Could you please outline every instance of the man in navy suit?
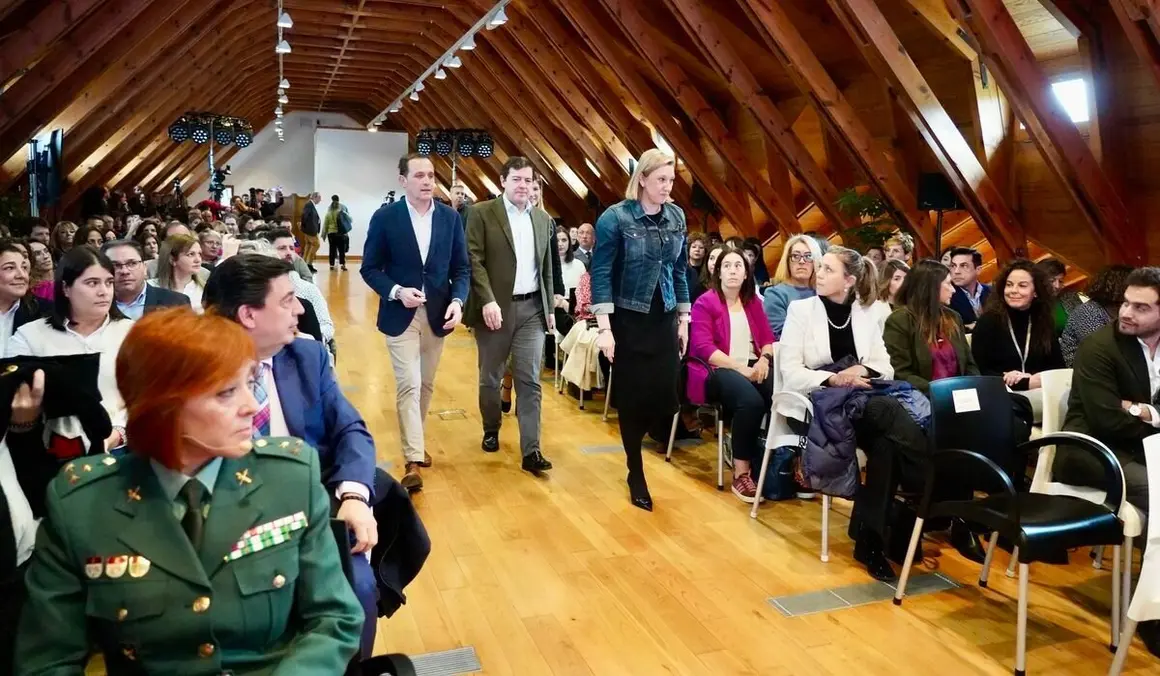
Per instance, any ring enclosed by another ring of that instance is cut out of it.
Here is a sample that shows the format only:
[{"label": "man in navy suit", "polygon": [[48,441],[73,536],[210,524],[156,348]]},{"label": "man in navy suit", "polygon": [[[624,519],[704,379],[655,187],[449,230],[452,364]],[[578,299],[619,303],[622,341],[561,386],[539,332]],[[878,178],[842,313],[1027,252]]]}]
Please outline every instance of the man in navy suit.
[{"label": "man in navy suit", "polygon": [[115,300],[117,307],[126,317],[136,320],[152,310],[173,306],[191,306],[191,300],[183,294],[146,283],[146,266],[143,260],[143,251],[141,245],[132,240],[114,240],[102,245],[102,251],[112,262],[115,270],[114,289]]},{"label": "man in navy suit", "polygon": [[978,280],[982,264],[982,255],[973,249],[959,246],[951,251],[951,275],[955,290],[950,305],[961,317],[964,325],[968,331],[972,330],[991,291],[990,287]]},{"label": "man in navy suit", "polygon": [[405,459],[405,474],[400,483],[411,492],[422,488],[420,468],[431,466],[430,454],[426,453],[423,423],[428,411],[444,339],[460,322],[468,290],[470,269],[463,228],[454,209],[433,200],[435,177],[433,163],[426,157],[412,153],[399,161],[399,179],[405,198],[379,208],[371,218],[360,271],[365,282],[380,296],[377,328],[386,335],[397,384],[397,412]]},{"label": "man in navy suit", "polygon": [[373,646],[377,616],[376,584],[368,556],[378,540],[377,526],[371,507],[375,500],[376,457],[374,442],[361,416],[344,396],[336,380],[324,345],[314,340],[297,337],[298,317],[304,312],[289,274],[294,268],[286,261],[257,254],[237,254],[218,265],[205,285],[203,300],[206,309],[239,322],[253,338],[260,362],[254,392],[260,408],[255,418],[255,436],[291,436],[300,438],[318,450],[323,481],[339,504],[336,517],[345,522],[353,536],[353,587],[367,614],[361,643],[363,658],[368,657]]}]

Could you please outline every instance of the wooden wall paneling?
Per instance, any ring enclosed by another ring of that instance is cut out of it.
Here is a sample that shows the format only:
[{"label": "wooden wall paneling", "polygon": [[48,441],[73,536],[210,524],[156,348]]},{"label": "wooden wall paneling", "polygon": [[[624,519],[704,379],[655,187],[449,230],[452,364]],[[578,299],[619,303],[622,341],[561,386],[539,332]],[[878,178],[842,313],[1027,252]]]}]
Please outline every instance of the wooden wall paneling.
[{"label": "wooden wall paneling", "polygon": [[183,2],[153,2],[149,0],[114,0],[76,26],[63,41],[0,97],[0,157],[8,157],[31,137],[43,123],[64,108],[80,89],[171,17],[176,12],[184,6]]},{"label": "wooden wall paneling", "polygon": [[[622,26],[625,34],[645,58],[641,62],[654,68],[658,78],[699,130],[706,136],[731,171],[737,174],[779,231],[788,236],[801,231],[794,208],[772,189],[770,185],[749,162],[731,130],[725,124],[716,110],[706,101],[681,65],[654,39],[651,28],[634,3],[628,0],[600,0],[601,4]],[[755,235],[762,239],[770,237],[773,233],[753,232],[746,235]]]},{"label": "wooden wall paneling", "polygon": [[[834,206],[839,192],[833,181],[833,177],[824,172],[792,129],[792,120],[786,118],[765,93],[745,61],[723,36],[704,3],[694,0],[666,0],[669,7],[686,28],[686,32],[715,67],[717,71],[730,85],[735,95],[750,111],[765,131],[767,136],[787,164],[814,198],[815,202],[827,217],[831,228],[853,224],[849,219],[845,219]],[[792,197],[787,201],[793,205]]]},{"label": "wooden wall paneling", "polygon": [[0,85],[4,84],[21,69],[32,63],[47,50],[55,46],[65,33],[96,7],[102,4],[105,0],[57,0],[43,4],[42,9],[22,29],[0,39]]},{"label": "wooden wall paneling", "polygon": [[562,0],[557,4],[582,38],[631,93],[634,99],[673,148],[679,159],[685,163],[698,182],[710,196],[726,218],[735,222],[743,220],[748,212],[747,205],[739,202],[728,191],[724,190],[721,182],[713,172],[701,150],[694,145],[650,86],[636,69],[636,65],[623,55],[617,44],[604,26],[583,3],[572,0]]},{"label": "wooden wall paneling", "polygon": [[1081,213],[1108,260],[1139,264],[1144,261],[1143,231],[1134,227],[1124,202],[1075,126],[1051,92],[1049,83],[1022,34],[1001,0],[948,0],[948,8],[967,28],[980,46],[984,60],[1008,96],[1034,143]]},{"label": "wooden wall paneling", "polygon": [[972,216],[989,239],[1002,261],[1012,258],[1017,250],[1025,248],[1023,230],[1004,198],[1004,191],[991,178],[971,147],[932,90],[930,85],[908,53],[874,0],[827,0],[876,74],[889,84],[890,95],[918,132]]},{"label": "wooden wall paneling", "polygon": [[764,0],[742,0],[751,17],[776,57],[785,67],[798,88],[806,95],[822,117],[836,130],[877,191],[890,207],[900,225],[914,234],[919,251],[930,252],[934,244],[925,231],[927,220],[918,209],[914,192],[883,153],[876,148],[872,135],[840,90],[782,8],[775,3]]},{"label": "wooden wall paneling", "polygon": [[[88,116],[67,128],[66,172],[71,174],[82,168],[86,172],[115,145],[111,140],[116,136],[125,136],[132,128],[132,123],[126,123],[126,119],[143,120],[142,112],[160,110],[167,104],[185,109],[196,75],[205,72],[204,57],[223,48],[208,37],[235,29],[246,19],[246,14],[226,13],[234,20],[228,23],[210,22],[200,29],[179,38],[180,49],[170,49],[172,43],[165,45],[165,55],[119,89],[108,93]],[[23,175],[27,154],[21,148],[7,160],[0,173],[0,191]],[[245,44],[234,42],[223,49],[228,52],[236,52],[245,48]],[[59,127],[58,120],[54,120],[43,128],[52,129]],[[104,150],[99,157],[91,157],[99,149]],[[58,118],[70,115],[68,108]]]}]

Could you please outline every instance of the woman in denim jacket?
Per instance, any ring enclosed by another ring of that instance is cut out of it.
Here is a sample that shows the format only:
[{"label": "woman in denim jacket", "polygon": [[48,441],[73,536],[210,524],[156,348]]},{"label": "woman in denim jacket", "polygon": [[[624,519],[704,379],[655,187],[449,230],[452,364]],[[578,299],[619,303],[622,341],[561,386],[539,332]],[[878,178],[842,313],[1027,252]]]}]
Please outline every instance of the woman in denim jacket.
[{"label": "woman in denim jacket", "polygon": [[690,305],[687,283],[686,222],[683,210],[668,201],[675,175],[675,158],[656,148],[643,153],[630,179],[625,200],[608,208],[596,222],[596,246],[591,261],[592,301],[591,309],[597,320],[599,333],[596,344],[611,363],[621,437],[625,449],[631,504],[651,512],[652,502],[643,471],[641,443],[648,430],[667,427],[678,406],[678,376],[681,358],[687,343]]}]

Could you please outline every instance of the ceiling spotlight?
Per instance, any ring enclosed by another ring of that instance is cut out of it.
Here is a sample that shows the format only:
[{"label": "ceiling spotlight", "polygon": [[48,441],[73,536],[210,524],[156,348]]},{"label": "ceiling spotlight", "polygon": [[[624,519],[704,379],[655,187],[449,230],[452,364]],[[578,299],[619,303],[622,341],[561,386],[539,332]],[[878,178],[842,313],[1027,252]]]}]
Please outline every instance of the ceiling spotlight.
[{"label": "ceiling spotlight", "polygon": [[370,131],[368,132],[374,133],[378,131],[378,130],[377,126],[373,126],[367,130]]},{"label": "ceiling spotlight", "polygon": [[276,119],[274,123],[276,127],[282,127],[283,123],[283,120],[279,118],[280,119]]},{"label": "ceiling spotlight", "polygon": [[288,97],[284,94],[277,99],[279,103],[284,104],[288,104]]},{"label": "ceiling spotlight", "polygon": [[288,12],[283,11],[280,15],[277,21],[277,26],[281,28],[293,28],[293,21]]},{"label": "ceiling spotlight", "polygon": [[460,49],[469,51],[475,49],[476,45],[473,33],[472,35],[467,35],[467,37],[461,45]]},{"label": "ceiling spotlight", "polygon": [[277,118],[281,118],[283,117],[283,113],[280,107],[275,110],[275,114]]},{"label": "ceiling spotlight", "polygon": [[419,96],[417,92],[418,91],[412,91],[409,97],[410,100],[415,101],[419,101]]},{"label": "ceiling spotlight", "polygon": [[424,90],[425,86],[421,80],[420,82],[416,83],[414,90],[414,91],[419,92]]},{"label": "ceiling spotlight", "polygon": [[168,133],[170,138],[175,142],[180,143],[190,139],[190,128],[188,118],[182,117],[169,126]]},{"label": "ceiling spotlight", "polygon": [[291,48],[289,43],[284,38],[276,45],[275,54],[287,54],[291,53]]},{"label": "ceiling spotlight", "polygon": [[442,80],[446,79],[447,75],[443,68],[438,68],[434,76],[438,80]]},{"label": "ceiling spotlight", "polygon": [[283,78],[280,82],[278,86],[278,87],[282,89],[286,89],[290,88],[290,84],[288,80],[289,79]]},{"label": "ceiling spotlight", "polygon": [[498,11],[488,23],[487,27],[489,30],[494,29],[507,23],[508,19],[506,15],[505,9],[501,7]]},{"label": "ceiling spotlight", "polygon": [[242,148],[249,146],[252,142],[253,137],[252,130],[247,122],[240,122],[237,126],[235,133],[234,142],[235,146]]},{"label": "ceiling spotlight", "polygon": [[451,68],[458,68],[462,66],[462,62],[458,56],[453,55],[447,59],[445,63],[446,67]]},{"label": "ceiling spotlight", "polygon": [[431,132],[428,130],[422,130],[419,134],[416,140],[416,153],[423,155],[430,155],[433,149],[433,140]]},{"label": "ceiling spotlight", "polygon": [[208,123],[202,118],[196,118],[190,125],[190,137],[195,143],[200,144],[206,143],[210,138],[210,132]]},{"label": "ceiling spotlight", "polygon": [[443,131],[438,134],[434,146],[435,153],[441,156],[448,156],[452,152],[453,146],[453,138],[450,133]]},{"label": "ceiling spotlight", "polygon": [[220,118],[215,122],[214,129],[214,138],[215,142],[221,145],[228,145],[232,143],[234,139],[233,121],[228,118]]},{"label": "ceiling spotlight", "polygon": [[398,113],[401,107],[401,104],[397,104],[393,106],[387,111],[390,113]]},{"label": "ceiling spotlight", "polygon": [[484,159],[489,158],[494,154],[494,142],[490,135],[485,133],[481,133],[477,136],[476,143],[476,156]]}]

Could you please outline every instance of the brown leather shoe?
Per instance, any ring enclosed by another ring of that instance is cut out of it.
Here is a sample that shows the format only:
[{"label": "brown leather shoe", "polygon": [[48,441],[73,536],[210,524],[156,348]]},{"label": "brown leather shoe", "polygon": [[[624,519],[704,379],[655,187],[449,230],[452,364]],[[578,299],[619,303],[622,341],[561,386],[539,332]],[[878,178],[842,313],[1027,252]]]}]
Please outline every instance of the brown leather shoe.
[{"label": "brown leather shoe", "polygon": [[405,468],[405,474],[399,483],[410,492],[415,492],[421,490],[423,486],[423,481],[420,471],[420,464],[415,462],[407,462]]},{"label": "brown leather shoe", "polygon": [[432,458],[429,453],[425,452],[424,457],[422,461],[417,463],[420,467],[427,468],[431,467],[433,463]]}]

